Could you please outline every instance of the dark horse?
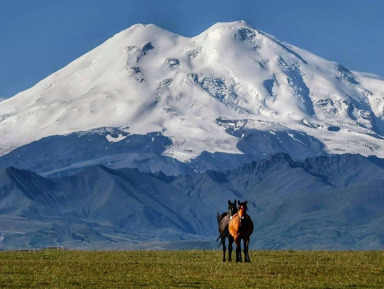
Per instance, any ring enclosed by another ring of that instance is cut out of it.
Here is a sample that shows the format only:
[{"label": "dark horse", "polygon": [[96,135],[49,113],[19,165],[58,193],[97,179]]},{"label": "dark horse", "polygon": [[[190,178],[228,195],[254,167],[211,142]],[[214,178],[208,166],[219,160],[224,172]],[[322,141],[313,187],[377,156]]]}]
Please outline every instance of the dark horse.
[{"label": "dark horse", "polygon": [[228,212],[224,213],[223,212],[220,216],[218,212],[217,215],[217,220],[219,227],[219,232],[220,234],[216,241],[220,239],[221,238],[220,244],[222,245],[223,249],[223,262],[225,262],[226,261],[225,254],[226,253],[225,238],[228,238],[228,252],[229,250],[228,256],[228,260],[232,262],[231,254],[232,256],[232,245],[234,240],[232,236],[229,233],[228,226],[229,222],[232,217],[237,212],[236,199],[233,204],[229,199],[228,201]]},{"label": "dark horse", "polygon": [[245,262],[250,262],[250,258],[248,252],[250,237],[253,231],[253,223],[250,217],[246,214],[247,208],[247,201],[243,202],[238,201],[238,213],[233,216],[229,223],[229,231],[234,240],[236,244],[236,262],[242,262],[241,251],[241,238],[244,243],[244,250]]}]

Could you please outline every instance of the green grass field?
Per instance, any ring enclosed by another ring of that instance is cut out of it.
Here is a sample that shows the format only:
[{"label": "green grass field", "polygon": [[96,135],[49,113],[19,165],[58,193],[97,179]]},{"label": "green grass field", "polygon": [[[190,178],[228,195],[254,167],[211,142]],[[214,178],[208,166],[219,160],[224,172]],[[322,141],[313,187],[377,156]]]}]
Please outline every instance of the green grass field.
[{"label": "green grass field", "polygon": [[0,288],[7,288],[189,288],[384,288],[384,251],[365,252],[285,251],[250,251],[251,263],[222,263],[221,258],[221,251],[114,251],[83,251],[44,250],[27,252],[0,252]]}]

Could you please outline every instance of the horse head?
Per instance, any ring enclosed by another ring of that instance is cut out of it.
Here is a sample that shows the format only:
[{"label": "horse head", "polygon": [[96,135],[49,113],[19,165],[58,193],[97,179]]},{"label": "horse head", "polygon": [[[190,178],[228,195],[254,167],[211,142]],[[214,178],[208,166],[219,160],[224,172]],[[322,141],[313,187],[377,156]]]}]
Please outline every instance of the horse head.
[{"label": "horse head", "polygon": [[231,218],[234,214],[236,214],[238,210],[236,204],[236,200],[232,203],[229,199],[228,201],[228,214]]},{"label": "horse head", "polygon": [[240,221],[244,219],[246,215],[247,209],[247,201],[243,202],[238,201],[238,213]]}]

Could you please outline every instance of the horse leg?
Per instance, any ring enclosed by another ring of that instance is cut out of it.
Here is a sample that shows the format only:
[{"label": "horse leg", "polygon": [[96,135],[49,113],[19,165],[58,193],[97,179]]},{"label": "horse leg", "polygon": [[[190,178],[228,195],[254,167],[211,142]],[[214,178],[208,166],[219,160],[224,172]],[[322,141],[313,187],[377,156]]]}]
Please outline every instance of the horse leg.
[{"label": "horse leg", "polygon": [[223,249],[223,262],[226,262],[226,256],[225,258],[226,253],[225,238],[226,237],[221,237],[221,242]]},{"label": "horse leg", "polygon": [[228,249],[229,253],[228,260],[230,263],[232,260],[231,256],[232,254],[233,248],[233,244],[234,240],[232,236],[229,236],[228,238],[229,242],[228,245]]},{"label": "horse leg", "polygon": [[241,239],[240,239],[236,237],[235,236],[234,240],[236,244],[236,262],[242,262],[241,251]]},{"label": "horse leg", "polygon": [[244,250],[245,262],[251,262],[249,255],[248,250],[250,240],[249,236],[248,238],[244,239]]},{"label": "horse leg", "polygon": [[242,258],[241,247],[241,239],[239,239],[239,254],[238,252],[239,256],[239,262],[243,262]]}]

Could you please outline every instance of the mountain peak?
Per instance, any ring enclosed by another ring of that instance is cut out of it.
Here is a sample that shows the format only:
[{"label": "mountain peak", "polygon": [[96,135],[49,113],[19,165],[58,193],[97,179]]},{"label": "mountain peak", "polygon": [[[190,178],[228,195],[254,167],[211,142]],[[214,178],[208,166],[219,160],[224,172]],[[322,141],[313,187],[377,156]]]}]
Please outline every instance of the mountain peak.
[{"label": "mountain peak", "polygon": [[196,37],[188,38],[178,35],[152,24],[136,24],[118,34],[29,89],[0,104],[0,136],[0,151],[5,151],[50,135],[59,135],[101,127],[129,127],[129,133],[138,134],[160,131],[174,142],[163,154],[185,161],[198,156],[202,151],[232,153],[241,153],[237,145],[243,134],[227,133],[236,129],[270,131],[283,130],[296,139],[291,130],[316,138],[323,144],[327,152],[372,154],[382,157],[384,122],[383,80],[350,71],[346,68],[288,44],[253,28],[244,21],[216,23]]},{"label": "mountain peak", "polygon": [[243,20],[238,20],[240,21],[224,22],[218,22],[214,24],[206,30],[219,29],[225,29],[229,28],[230,29],[243,28],[247,28],[254,29],[252,26],[245,21]]},{"label": "mountain peak", "polygon": [[[236,29],[246,28],[256,30],[255,28],[254,28],[244,20],[238,20],[240,21],[224,22],[218,22],[212,25],[208,28],[200,33],[201,34],[207,33],[209,31],[215,30]],[[149,23],[148,24],[142,23],[137,23],[122,31],[120,33],[136,31],[137,30],[146,30],[154,32],[155,30],[173,34],[176,34],[171,31],[165,29],[155,24]],[[183,37],[185,37],[182,35],[177,35]]]},{"label": "mountain peak", "polygon": [[209,38],[214,40],[218,40],[227,37],[229,40],[237,37],[243,40],[245,40],[255,36],[258,31],[246,22],[242,20],[238,21],[228,22],[219,22],[214,24],[210,27],[195,37],[195,39],[201,39],[201,38],[205,39]]}]

